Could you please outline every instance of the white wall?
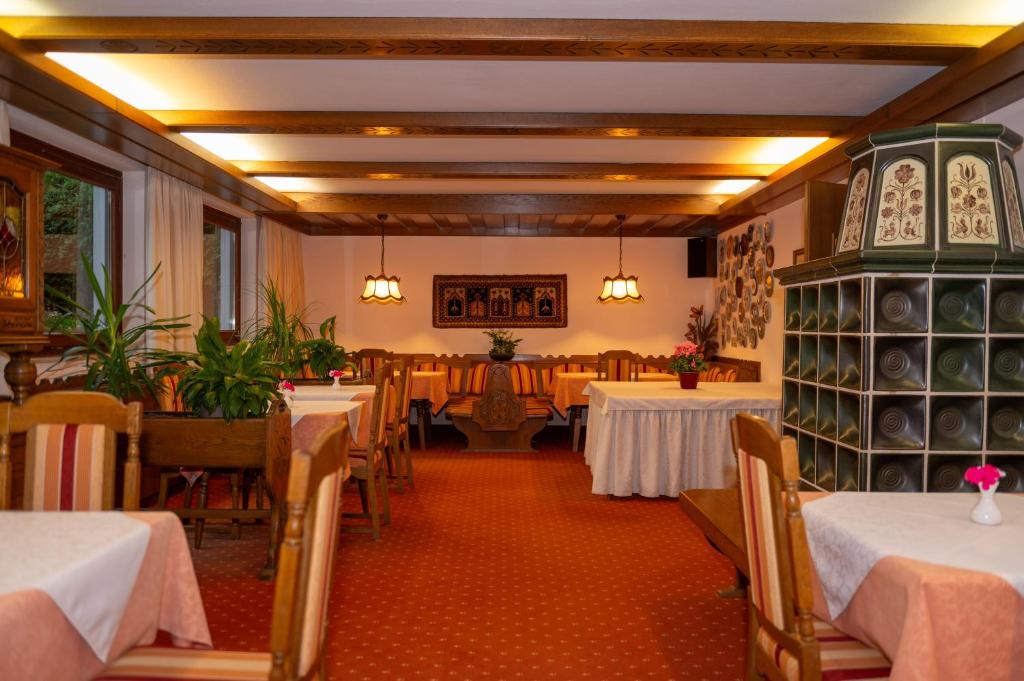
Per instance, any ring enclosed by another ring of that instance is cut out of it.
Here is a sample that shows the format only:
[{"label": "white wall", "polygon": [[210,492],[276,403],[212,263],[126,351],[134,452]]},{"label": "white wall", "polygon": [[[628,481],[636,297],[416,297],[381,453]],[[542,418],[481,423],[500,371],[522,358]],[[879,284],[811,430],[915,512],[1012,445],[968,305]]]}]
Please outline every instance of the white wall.
[{"label": "white wall", "polygon": [[626,239],[624,243],[624,270],[639,277],[639,288],[646,301],[641,304],[597,304],[603,276],[614,275],[617,269],[617,240],[612,238],[531,237],[403,237],[386,239],[386,273],[400,276],[402,291],[409,301],[402,306],[358,303],[365,276],[379,270],[379,237],[312,237],[304,239],[306,303],[310,305],[307,321],[318,323],[327,316],[338,315],[338,341],[347,348],[382,347],[402,352],[439,353],[483,353],[490,347],[480,329],[435,329],[432,325],[432,278],[434,274],[568,274],[568,328],[515,329],[516,336],[524,339],[519,351],[531,354],[591,354],[610,349],[629,349],[644,354],[668,354],[683,337],[689,307],[710,301],[711,280],[686,278],[686,240],[673,238]]}]

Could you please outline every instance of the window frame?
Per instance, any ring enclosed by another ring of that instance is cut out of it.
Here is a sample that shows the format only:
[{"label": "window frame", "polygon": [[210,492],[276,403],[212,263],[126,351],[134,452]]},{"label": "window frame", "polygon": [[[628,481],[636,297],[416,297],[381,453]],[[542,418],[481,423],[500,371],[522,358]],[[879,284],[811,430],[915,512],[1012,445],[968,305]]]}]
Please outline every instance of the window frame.
[{"label": "window frame", "polygon": [[[123,264],[123,180],[121,172],[16,130],[11,130],[11,146],[55,162],[58,166],[54,171],[102,188],[110,192],[110,232],[107,236],[110,246],[109,260],[107,267],[111,280],[112,293],[115,306],[122,303],[123,286],[122,282]],[[59,334],[47,334],[50,349],[63,349],[75,344],[69,337]]]},{"label": "window frame", "polygon": [[235,235],[233,252],[234,258],[233,296],[234,300],[234,329],[220,331],[221,338],[226,342],[238,340],[241,332],[240,326],[241,312],[241,218],[204,204],[203,209],[203,225],[212,224],[218,228],[231,232]]}]

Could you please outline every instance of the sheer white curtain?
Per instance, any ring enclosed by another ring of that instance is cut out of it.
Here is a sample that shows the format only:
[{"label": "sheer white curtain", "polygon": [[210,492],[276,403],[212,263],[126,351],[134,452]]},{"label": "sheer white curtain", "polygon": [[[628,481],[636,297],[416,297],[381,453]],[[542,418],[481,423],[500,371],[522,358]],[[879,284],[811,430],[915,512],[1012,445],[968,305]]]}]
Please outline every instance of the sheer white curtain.
[{"label": "sheer white curtain", "polygon": [[281,293],[289,312],[301,311],[305,304],[303,259],[301,234],[267,218],[261,218],[259,229],[259,251],[258,286],[273,281]]},{"label": "sheer white curtain", "polygon": [[200,189],[151,168],[147,170],[146,195],[146,213],[148,244],[147,261],[147,274],[159,264],[160,270],[150,286],[147,299],[157,318],[186,316],[184,320],[192,327],[158,334],[149,341],[151,346],[173,350],[195,350],[193,334],[202,321],[203,299],[203,197]]}]

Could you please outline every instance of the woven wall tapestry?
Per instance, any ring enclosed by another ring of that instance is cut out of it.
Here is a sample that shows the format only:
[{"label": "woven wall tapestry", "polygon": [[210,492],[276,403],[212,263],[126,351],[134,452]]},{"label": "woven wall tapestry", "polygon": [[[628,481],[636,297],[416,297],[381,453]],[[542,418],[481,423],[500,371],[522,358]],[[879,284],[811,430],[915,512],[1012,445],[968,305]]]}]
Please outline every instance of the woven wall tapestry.
[{"label": "woven wall tapestry", "polygon": [[437,328],[480,328],[507,327],[512,328],[567,327],[567,275],[435,275],[433,286],[433,326]]}]

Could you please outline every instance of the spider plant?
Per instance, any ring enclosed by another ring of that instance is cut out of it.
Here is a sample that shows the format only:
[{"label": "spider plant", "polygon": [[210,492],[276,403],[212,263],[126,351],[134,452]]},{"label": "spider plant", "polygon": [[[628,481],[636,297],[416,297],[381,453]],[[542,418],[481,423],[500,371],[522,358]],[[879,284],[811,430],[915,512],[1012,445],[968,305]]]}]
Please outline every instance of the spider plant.
[{"label": "spider plant", "polygon": [[257,342],[243,340],[228,348],[221,337],[219,319],[215,317],[204,317],[204,322],[195,336],[197,352],[172,353],[180,378],[178,393],[188,410],[199,415],[221,415],[227,423],[237,418],[261,417],[267,412],[270,402],[276,398],[281,366],[265,357],[265,348]]},{"label": "spider plant", "polygon": [[110,276],[106,266],[102,267],[102,283],[96,275],[91,262],[83,253],[82,260],[96,305],[95,312],[53,287],[47,287],[47,291],[65,311],[47,318],[47,331],[63,334],[74,344],[62,353],[60,362],[82,360],[86,369],[84,386],[86,390],[106,392],[126,401],[143,399],[146,395],[157,397],[163,387],[153,379],[152,370],[165,366],[170,361],[165,353],[145,347],[146,334],[187,328],[188,324],[180,322],[183,317],[157,319],[139,323],[131,323],[134,313],[142,311],[153,317],[156,312],[143,302],[145,291],[160,269],[159,264],[123,304],[115,304]]}]

